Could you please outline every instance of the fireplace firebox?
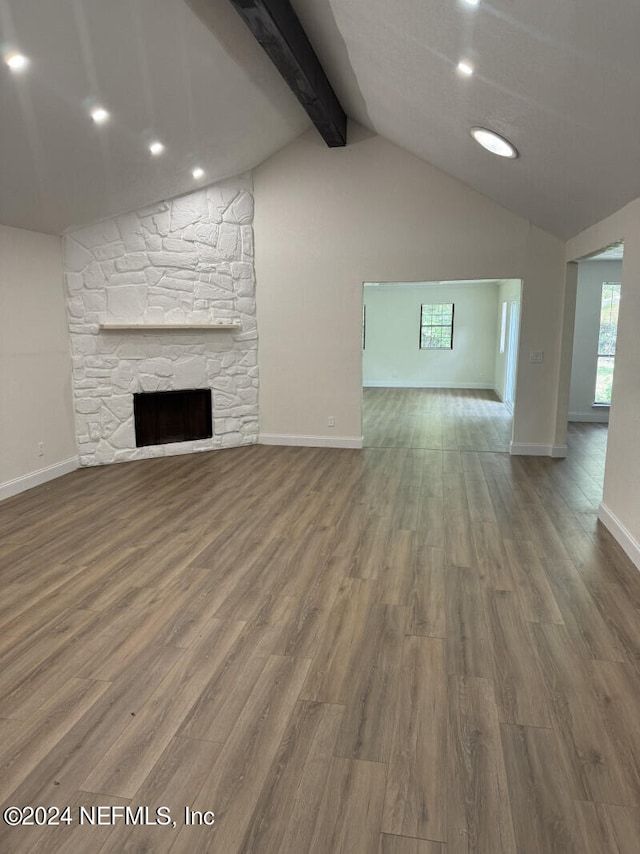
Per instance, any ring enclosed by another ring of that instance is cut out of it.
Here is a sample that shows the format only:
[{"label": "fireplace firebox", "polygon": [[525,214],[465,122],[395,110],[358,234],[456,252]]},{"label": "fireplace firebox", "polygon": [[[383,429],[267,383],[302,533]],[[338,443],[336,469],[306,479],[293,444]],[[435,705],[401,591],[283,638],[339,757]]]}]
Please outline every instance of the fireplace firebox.
[{"label": "fireplace firebox", "polygon": [[134,393],[134,417],[136,441],[136,447],[212,438],[212,426],[211,388],[186,390]]}]

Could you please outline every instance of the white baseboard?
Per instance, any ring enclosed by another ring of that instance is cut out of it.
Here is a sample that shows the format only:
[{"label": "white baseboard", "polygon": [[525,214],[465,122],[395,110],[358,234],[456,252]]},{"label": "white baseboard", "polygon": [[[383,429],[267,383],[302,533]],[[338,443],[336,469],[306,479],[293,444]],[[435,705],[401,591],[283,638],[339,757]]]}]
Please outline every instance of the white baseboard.
[{"label": "white baseboard", "polygon": [[79,458],[76,456],[23,476],[0,484],[0,501],[40,485],[76,470],[79,466]]},{"label": "white baseboard", "polygon": [[608,423],[609,419],[609,410],[605,412],[569,412],[568,419],[571,422]]},{"label": "white baseboard", "polygon": [[548,456],[554,458],[563,458],[567,456],[567,445],[561,445],[537,444],[517,443],[511,442],[510,451],[510,455],[537,456]]},{"label": "white baseboard", "polygon": [[640,570],[640,544],[614,514],[608,509],[604,503],[600,503],[598,514],[599,521],[600,520],[629,557],[636,567]]},{"label": "white baseboard", "polygon": [[471,389],[494,390],[491,382],[449,382],[407,381],[395,379],[394,380],[376,381],[363,381],[363,387],[368,388],[440,388],[463,389]]},{"label": "white baseboard", "polygon": [[363,436],[314,436],[279,434],[271,434],[261,433],[259,436],[259,443],[265,445],[341,448],[360,449],[363,447]]}]

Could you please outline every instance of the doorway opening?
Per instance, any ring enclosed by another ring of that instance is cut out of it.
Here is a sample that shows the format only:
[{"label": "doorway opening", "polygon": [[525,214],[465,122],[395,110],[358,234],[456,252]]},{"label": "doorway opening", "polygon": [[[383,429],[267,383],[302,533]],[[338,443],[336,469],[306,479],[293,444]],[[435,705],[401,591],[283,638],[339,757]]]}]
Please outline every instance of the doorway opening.
[{"label": "doorway opening", "polygon": [[363,288],[363,434],[365,447],[396,447],[474,451],[509,452],[516,392],[521,291],[521,279],[479,279],[417,282],[366,282]]},{"label": "doorway opening", "polygon": [[612,404],[618,312],[620,302],[624,245],[621,241],[578,261],[578,269],[567,432],[567,449],[585,474],[581,489],[599,502],[602,496],[610,409]]}]

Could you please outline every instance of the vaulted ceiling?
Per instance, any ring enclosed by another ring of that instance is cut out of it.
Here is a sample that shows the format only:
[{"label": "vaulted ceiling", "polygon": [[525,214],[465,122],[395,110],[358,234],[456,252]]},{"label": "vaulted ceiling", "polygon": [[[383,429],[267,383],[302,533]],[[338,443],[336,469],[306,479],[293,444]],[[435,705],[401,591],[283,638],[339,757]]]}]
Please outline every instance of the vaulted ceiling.
[{"label": "vaulted ceiling", "polygon": [[[463,0],[293,0],[294,6],[349,116],[552,232],[566,238],[599,220],[640,195],[640,52],[640,3],[634,0],[482,0],[474,8]],[[468,135],[470,127],[487,125],[510,139],[521,152],[518,161],[502,161],[479,148]],[[455,71],[462,58],[474,64],[475,74],[467,79]]]},{"label": "vaulted ceiling", "polygon": [[[227,0],[209,4],[177,0],[0,0],[0,44],[18,47],[32,61],[25,71],[16,75],[0,62],[0,223],[52,233],[140,207],[251,168],[296,137],[310,125],[306,114]],[[109,120],[98,127],[88,113],[97,102],[110,112]],[[151,157],[147,146],[156,139],[166,146],[161,156]],[[195,181],[191,171],[198,166],[206,172],[202,179]],[[208,8],[205,23],[193,10],[200,12]]]},{"label": "vaulted ceiling", "polygon": [[[640,4],[635,0],[481,0],[476,7],[463,0],[291,0],[348,116],[561,237],[569,237],[640,195],[640,71],[637,42],[640,31]],[[254,166],[311,126],[308,118],[227,0],[0,0],[0,41],[3,53],[16,47],[32,60],[20,74],[0,66],[0,222],[52,233],[147,204]],[[467,133],[473,125],[489,126],[508,137],[521,152],[516,161],[499,160],[478,147]],[[88,113],[97,102],[110,111],[109,121],[98,127]],[[475,73],[467,78],[455,70],[461,58],[474,65]],[[156,138],[166,145],[163,154],[153,158],[147,147]],[[191,173],[197,165],[206,173],[198,180]]]}]

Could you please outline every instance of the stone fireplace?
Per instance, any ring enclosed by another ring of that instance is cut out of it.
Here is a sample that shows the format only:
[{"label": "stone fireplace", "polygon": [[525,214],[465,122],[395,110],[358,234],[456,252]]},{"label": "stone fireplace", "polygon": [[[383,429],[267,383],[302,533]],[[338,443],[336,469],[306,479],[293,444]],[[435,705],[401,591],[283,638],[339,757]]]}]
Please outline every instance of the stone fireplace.
[{"label": "stone fireplace", "polygon": [[[73,391],[80,464],[91,465],[169,454],[186,453],[255,443],[258,435],[258,382],[253,245],[253,196],[250,176],[241,176],[186,195],[67,234],[65,238],[65,272],[73,367]],[[134,416],[134,396],[139,393],[210,389],[212,436],[137,446]]]}]

